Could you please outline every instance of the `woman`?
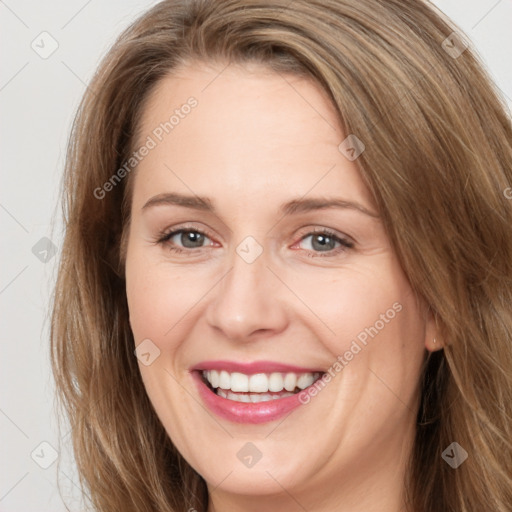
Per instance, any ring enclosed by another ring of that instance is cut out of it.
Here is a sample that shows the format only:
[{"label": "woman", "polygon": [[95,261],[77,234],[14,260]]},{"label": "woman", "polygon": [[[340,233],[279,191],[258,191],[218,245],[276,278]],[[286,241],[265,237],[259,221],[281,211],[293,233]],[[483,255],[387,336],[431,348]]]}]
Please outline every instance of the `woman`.
[{"label": "woman", "polygon": [[511,405],[512,401],[512,205],[509,192],[512,182],[511,126],[498,95],[462,36],[431,6],[419,1],[389,0],[237,1],[177,0],[160,2],[122,34],[101,65],[84,98],[75,123],[68,154],[65,185],[66,231],[52,321],[52,361],[60,398],[71,419],[73,444],[81,481],[98,511],[352,511],[509,511],[512,507]]}]

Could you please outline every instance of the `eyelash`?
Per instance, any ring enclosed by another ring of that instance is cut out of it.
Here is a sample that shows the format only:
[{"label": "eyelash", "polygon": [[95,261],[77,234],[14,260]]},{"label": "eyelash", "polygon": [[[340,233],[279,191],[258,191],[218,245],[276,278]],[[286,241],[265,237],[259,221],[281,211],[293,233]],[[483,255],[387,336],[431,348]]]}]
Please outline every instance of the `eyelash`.
[{"label": "eyelash", "polygon": [[[317,228],[301,237],[300,242],[310,236],[319,234],[326,235],[342,246],[324,253],[316,251],[308,251],[307,257],[333,257],[354,247],[354,243],[347,239],[340,237],[333,231],[327,228]],[[168,245],[168,249],[174,253],[179,254],[186,252],[191,252],[197,249],[202,249],[203,247],[189,249],[185,248],[180,248],[169,243],[170,239],[176,235],[182,233],[197,233],[206,237],[211,238],[207,233],[199,229],[190,227],[183,227],[170,231],[164,231],[160,233],[156,241],[157,244]]]}]

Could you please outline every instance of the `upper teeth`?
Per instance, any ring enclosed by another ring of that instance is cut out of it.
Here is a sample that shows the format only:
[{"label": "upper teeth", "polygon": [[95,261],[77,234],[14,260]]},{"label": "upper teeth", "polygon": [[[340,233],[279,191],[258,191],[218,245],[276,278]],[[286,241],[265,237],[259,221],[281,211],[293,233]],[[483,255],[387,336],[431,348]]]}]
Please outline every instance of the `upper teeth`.
[{"label": "upper teeth", "polygon": [[262,373],[248,375],[237,372],[230,373],[226,371],[208,370],[204,370],[203,375],[214,388],[219,388],[236,392],[257,392],[261,393],[272,392],[279,392],[285,390],[290,392],[294,391],[297,386],[300,390],[308,387],[320,377],[321,373],[282,373],[276,372],[268,374]]}]

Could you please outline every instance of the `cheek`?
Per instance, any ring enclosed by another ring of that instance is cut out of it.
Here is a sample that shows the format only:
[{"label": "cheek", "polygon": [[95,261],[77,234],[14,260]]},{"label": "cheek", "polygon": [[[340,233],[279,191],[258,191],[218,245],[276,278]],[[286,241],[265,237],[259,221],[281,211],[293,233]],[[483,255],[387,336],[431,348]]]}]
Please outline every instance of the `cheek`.
[{"label": "cheek", "polygon": [[163,335],[165,330],[169,329],[171,320],[170,315],[166,315],[166,311],[173,312],[172,305],[168,303],[168,298],[160,286],[154,286],[154,281],[141,274],[127,281],[127,293],[130,316],[130,323],[137,342],[140,337],[159,337]]},{"label": "cheek", "polygon": [[372,261],[357,265],[351,265],[346,268],[322,275],[315,273],[303,273],[300,278],[296,277],[291,285],[319,321],[324,325],[326,334],[324,338],[334,353],[339,354],[340,350],[347,349],[350,342],[358,337],[364,343],[365,338],[371,338],[369,331],[375,335],[375,329],[381,333],[397,330],[404,321],[413,325],[418,319],[418,311],[415,304],[414,295],[404,274],[394,259],[388,254],[384,254]]},{"label": "cheek", "polygon": [[[151,359],[147,366],[141,358],[139,365],[141,376],[147,393],[159,417],[172,439],[183,439],[183,433],[174,418],[182,414],[182,388],[175,379],[179,379],[177,367],[182,367],[179,348],[182,332],[192,305],[198,300],[198,291],[194,294],[186,277],[180,273],[171,271],[163,265],[151,261],[142,250],[133,249],[127,253],[126,270],[126,290],[131,326],[136,346],[140,346],[149,351]],[[152,344],[156,345],[159,351],[158,356],[155,348]]]},{"label": "cheek", "polygon": [[[406,382],[410,383],[417,379],[424,352],[424,334],[425,324],[416,298],[401,268],[393,260],[385,260],[370,268],[355,270],[338,282],[324,283],[323,294],[316,292],[309,295],[310,304],[315,304],[315,312],[329,328],[329,333],[323,338],[323,342],[333,356],[333,364],[341,356],[342,371],[354,386],[361,385],[363,379],[374,381],[373,371],[395,383],[399,387]],[[337,364],[337,369],[341,372],[341,366]]]},{"label": "cheek", "polygon": [[144,338],[157,339],[171,339],[171,332],[182,318],[185,318],[193,306],[201,298],[201,290],[197,290],[198,284],[197,280],[183,272],[165,266],[165,263],[155,263],[137,252],[128,253],[126,269],[126,291],[130,315],[130,324],[137,344]]}]

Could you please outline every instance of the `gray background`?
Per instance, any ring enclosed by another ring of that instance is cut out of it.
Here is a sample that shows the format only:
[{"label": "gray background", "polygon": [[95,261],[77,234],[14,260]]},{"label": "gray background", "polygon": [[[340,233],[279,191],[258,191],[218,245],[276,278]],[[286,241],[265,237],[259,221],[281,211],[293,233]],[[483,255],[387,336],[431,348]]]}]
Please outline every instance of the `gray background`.
[{"label": "gray background", "polygon": [[[54,388],[49,365],[49,304],[62,237],[58,193],[68,135],[74,113],[97,64],[120,32],[138,15],[156,2],[136,0],[82,0],[41,2],[18,0],[0,1],[2,64],[0,72],[1,160],[0,221],[2,232],[0,277],[1,337],[1,378],[0,413],[1,445],[0,512],[57,512],[67,510],[81,510],[76,473],[69,447],[69,436],[65,431],[59,444],[53,401]],[[512,33],[508,29],[512,20],[512,0],[436,0],[436,4],[464,30],[481,56],[512,110]],[[57,475],[56,456],[62,459],[62,471]],[[55,52],[47,55],[56,46]]]}]

